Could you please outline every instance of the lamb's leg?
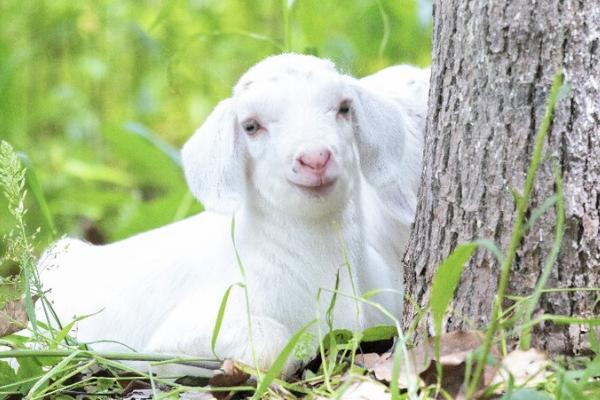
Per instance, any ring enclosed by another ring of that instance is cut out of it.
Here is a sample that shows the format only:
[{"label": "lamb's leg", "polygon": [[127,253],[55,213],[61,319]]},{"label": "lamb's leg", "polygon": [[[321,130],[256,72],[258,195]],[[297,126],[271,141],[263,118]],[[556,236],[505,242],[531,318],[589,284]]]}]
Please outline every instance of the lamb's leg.
[{"label": "lamb's leg", "polygon": [[[292,334],[287,328],[272,318],[261,316],[252,315],[252,342],[248,333],[248,320],[246,315],[227,315],[224,320],[219,333],[215,349],[217,356],[223,359],[228,358],[238,360],[251,366],[257,366],[263,371],[269,370],[281,351],[291,338]],[[194,318],[194,315],[189,315],[184,320],[174,315],[167,319],[160,329],[154,334],[147,348],[147,352],[169,354],[193,357],[215,358],[211,348],[211,338],[215,320],[208,321]],[[198,370],[193,367],[172,364],[155,368],[155,372],[165,376],[198,375]],[[283,371],[283,376],[290,376],[297,368],[300,363],[291,356],[288,360]]]}]

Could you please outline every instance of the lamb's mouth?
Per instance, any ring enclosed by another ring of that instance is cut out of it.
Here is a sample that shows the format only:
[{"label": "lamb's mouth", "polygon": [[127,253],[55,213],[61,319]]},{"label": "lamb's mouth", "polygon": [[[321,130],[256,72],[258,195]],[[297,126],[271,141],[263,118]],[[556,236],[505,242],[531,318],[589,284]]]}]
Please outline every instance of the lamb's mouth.
[{"label": "lamb's mouth", "polygon": [[322,196],[328,194],[336,184],[337,180],[336,178],[328,178],[322,177],[319,182],[314,182],[314,184],[303,184],[288,180],[291,185],[299,189],[304,193],[313,196]]}]

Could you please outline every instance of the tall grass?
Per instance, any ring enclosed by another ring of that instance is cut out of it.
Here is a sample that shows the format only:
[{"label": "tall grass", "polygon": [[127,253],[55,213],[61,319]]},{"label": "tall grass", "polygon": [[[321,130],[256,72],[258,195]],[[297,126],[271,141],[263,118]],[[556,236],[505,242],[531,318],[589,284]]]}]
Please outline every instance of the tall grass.
[{"label": "tall grass", "polygon": [[25,216],[27,211],[25,207],[25,200],[27,192],[25,188],[26,180],[26,170],[22,165],[20,160],[11,145],[4,141],[0,141],[0,186],[8,203],[8,209],[13,218],[14,227],[4,237],[8,250],[4,257],[16,262],[19,267],[19,273],[16,278],[15,284],[21,288],[16,293],[23,293],[26,313],[35,334],[37,335],[37,320],[34,309],[34,295],[42,296],[41,283],[35,265],[35,256],[32,242],[35,238],[35,232],[28,232]]},{"label": "tall grass", "polygon": [[[489,320],[490,321],[483,344],[483,348],[477,361],[477,365],[467,392],[467,396],[472,396],[478,387],[499,323],[498,318],[506,294],[512,265],[516,256],[517,250],[526,232],[524,228],[526,215],[533,190],[533,186],[542,157],[543,146],[549,131],[559,91],[563,83],[564,76],[562,72],[556,74],[551,88],[546,111],[538,132],[535,137],[535,143],[530,164],[527,172],[525,184],[522,195],[515,190],[513,192],[516,205],[516,212],[512,230],[511,240],[501,267],[500,280]],[[551,262],[547,265],[547,269],[551,268],[554,262],[561,243],[559,242],[555,245],[558,249],[552,253]],[[556,195],[562,199],[562,191]],[[563,221],[564,217],[560,216],[557,221]],[[547,277],[548,273],[544,273],[542,277]],[[562,223],[558,229],[562,230]],[[562,188],[559,184],[558,189]],[[531,314],[526,317],[530,318]],[[559,210],[564,212],[562,208]]]}]

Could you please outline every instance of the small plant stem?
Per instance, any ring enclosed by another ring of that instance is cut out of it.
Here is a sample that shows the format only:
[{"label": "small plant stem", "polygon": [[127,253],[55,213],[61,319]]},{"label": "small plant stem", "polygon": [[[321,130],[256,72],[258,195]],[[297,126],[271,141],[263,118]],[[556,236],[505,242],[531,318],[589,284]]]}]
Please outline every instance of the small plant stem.
[{"label": "small plant stem", "polygon": [[148,370],[148,375],[150,379],[151,388],[152,392],[152,398],[158,398],[158,394],[155,381],[154,380],[154,376],[152,371],[152,367],[150,364]]},{"label": "small plant stem", "polygon": [[[324,342],[323,344],[324,338],[321,326],[322,317],[321,316],[320,307],[321,303],[320,299],[324,289],[320,287],[317,292],[317,313],[316,318],[318,322],[317,325],[317,329],[319,341],[319,353],[321,357],[322,363],[322,369],[324,378],[324,382],[327,390],[330,394],[334,392],[333,387],[331,384],[331,379],[329,375],[329,369],[327,366],[327,359],[325,353]],[[329,327],[330,332],[332,331],[331,327]]]},{"label": "small plant stem", "polygon": [[17,230],[23,247],[20,261],[21,263],[20,267],[22,271],[25,300],[25,305],[27,316],[32,326],[32,330],[35,338],[38,334],[37,323],[34,307],[34,302],[32,294],[32,279],[34,276],[33,269],[35,268],[33,265],[33,258],[31,254],[31,245],[26,230],[25,223],[21,214],[16,214]]},{"label": "small plant stem", "polygon": [[390,33],[391,29],[390,28],[390,19],[383,5],[382,0],[377,0],[377,3],[381,18],[383,29],[383,34],[378,50],[378,56],[383,57],[385,49],[389,40]]},{"label": "small plant stem", "polygon": [[[564,199],[561,174],[559,169],[556,165],[554,170],[556,185],[557,200],[556,205],[556,214],[555,237],[554,242],[549,255],[545,263],[542,273],[530,298],[527,304],[526,312],[524,321],[526,326],[528,322],[530,322],[534,311],[549,277],[553,266],[557,259],[564,234],[564,224],[565,220],[564,205]],[[519,346],[520,350],[525,350],[529,348],[531,344],[531,337],[532,327],[523,327],[521,331]]]},{"label": "small plant stem", "polygon": [[[320,288],[324,292],[337,293],[337,295],[347,298],[354,299],[360,302],[375,308],[381,313],[392,321],[398,333],[398,340],[395,346],[399,346],[401,357],[394,358],[394,362],[398,365],[402,361],[408,380],[406,398],[411,400],[419,398],[417,394],[418,384],[415,371],[411,363],[408,351],[406,336],[403,331],[399,320],[385,308],[378,303],[369,300],[364,297],[370,297],[375,294],[381,292],[387,292],[398,293],[394,290],[387,290],[383,289],[370,291],[368,296],[364,293],[361,297],[357,297],[325,288]],[[391,395],[392,400],[399,399],[398,392],[394,393],[393,389]],[[398,378],[393,371],[391,380],[397,382]],[[400,367],[394,367],[395,371],[399,373]],[[398,351],[397,348],[393,351]]]},{"label": "small plant stem", "polygon": [[251,306],[249,295],[248,284],[245,268],[238,251],[235,239],[235,217],[232,217],[231,224],[231,231],[230,229],[232,243],[237,263],[242,277],[247,319],[248,327],[248,334],[253,362],[256,372],[257,378],[259,382],[262,380],[263,376],[258,364],[258,358],[255,349],[253,337]]},{"label": "small plant stem", "polygon": [[528,168],[524,189],[522,197],[515,193],[516,209],[516,214],[513,226],[510,244],[501,267],[501,274],[496,297],[492,309],[489,326],[486,332],[481,352],[478,358],[474,374],[466,393],[466,398],[472,398],[478,386],[483,373],[487,358],[492,346],[493,339],[499,323],[498,316],[507,291],[511,267],[516,255],[517,250],[525,234],[524,224],[525,216],[533,188],[536,175],[541,161],[544,142],[548,134],[559,90],[563,82],[563,72],[558,72],[553,81],[545,114],[540,127],[536,135],[534,148],[531,161]]},{"label": "small plant stem", "polygon": [[543,322],[549,321],[554,324],[561,325],[581,325],[596,326],[600,326],[600,318],[596,318],[590,317],[585,318],[571,317],[567,315],[562,315],[544,314],[539,318],[526,323],[522,327],[522,329],[528,328],[532,328],[534,326]]},{"label": "small plant stem", "polygon": [[[70,372],[65,374],[67,368],[69,363],[79,355],[75,352],[69,356],[64,358],[55,366],[37,381],[28,393],[27,398],[32,400],[43,397],[48,392],[60,385],[71,377],[76,375],[96,364],[96,360],[92,360],[75,368]],[[58,375],[59,373],[63,373],[63,375],[59,377],[45,388],[42,388],[43,384],[47,382],[53,377]],[[40,393],[37,393],[39,389]]]},{"label": "small plant stem", "polygon": [[210,370],[214,370],[219,369],[221,365],[220,361],[210,359],[188,358],[182,358],[176,355],[156,354],[132,353],[102,352],[98,352],[75,350],[11,350],[7,351],[0,351],[0,359],[7,358],[14,358],[35,357],[39,358],[46,357],[73,357],[72,354],[79,353],[73,358],[87,358],[100,357],[108,360],[131,361],[162,362],[172,360],[176,364],[187,365]]},{"label": "small plant stem", "polygon": [[[344,265],[347,271],[352,291],[352,295],[357,298],[358,296],[355,283],[353,278],[352,267],[349,256],[348,248],[341,229],[339,223],[334,221],[333,225],[339,238]],[[360,317],[360,305],[358,301],[355,301],[355,306],[356,316],[357,322]]]},{"label": "small plant stem", "polygon": [[25,178],[26,176],[26,182],[30,193],[32,193],[41,213],[51,237],[53,240],[57,239],[57,232],[53,216],[50,210],[36,173],[34,166],[26,153],[20,152],[17,155],[26,171]]},{"label": "small plant stem", "polygon": [[50,391],[55,391],[55,388],[60,388],[57,390],[61,390],[60,386],[72,377],[77,375],[97,364],[97,360],[93,359],[88,362],[78,366],[68,373],[61,376],[55,380],[46,388],[40,394],[43,396],[48,396]]},{"label": "small plant stem", "polygon": [[283,12],[284,34],[284,48],[285,52],[292,52],[292,37],[290,20],[291,6],[289,3],[289,0],[281,0],[282,8]]}]

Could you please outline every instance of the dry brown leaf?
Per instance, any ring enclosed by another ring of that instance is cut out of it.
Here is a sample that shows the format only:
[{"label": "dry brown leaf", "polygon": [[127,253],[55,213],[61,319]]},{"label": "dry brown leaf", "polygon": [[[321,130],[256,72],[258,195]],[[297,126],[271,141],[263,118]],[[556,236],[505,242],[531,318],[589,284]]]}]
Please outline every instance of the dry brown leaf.
[{"label": "dry brown leaf", "polygon": [[[443,375],[442,386],[448,393],[455,397],[460,395],[465,373],[465,368],[468,355],[481,345],[483,334],[478,331],[456,331],[441,335],[440,343],[440,360]],[[427,385],[437,383],[437,371],[434,352],[434,339],[430,338],[418,346],[410,350],[408,356],[413,370],[412,375],[407,373],[404,362],[400,363],[399,386],[403,388],[408,387],[409,380],[420,379]],[[376,378],[381,381],[390,382],[392,373],[393,363],[391,352],[379,356],[379,361],[367,368],[374,373]],[[498,367],[487,366],[484,373],[484,382],[490,382]],[[370,358],[364,363],[373,363],[374,359]],[[499,355],[496,349],[492,349],[492,354]]]},{"label": "dry brown leaf", "polygon": [[493,379],[492,384],[508,382],[509,374],[513,376],[516,385],[520,385],[534,386],[544,381],[547,374],[547,368],[549,364],[547,356],[543,351],[535,349],[525,350],[515,350],[504,357],[502,361],[502,366],[497,372]]},{"label": "dry brown leaf", "polygon": [[17,300],[9,301],[0,312],[0,337],[3,337],[19,331],[26,328],[28,323],[28,320],[25,308],[24,299],[19,299]]},{"label": "dry brown leaf", "polygon": [[[234,360],[226,359],[219,370],[209,381],[209,385],[213,387],[228,387],[241,385],[247,381],[250,377],[250,375],[238,368]],[[211,394],[218,399],[223,399],[229,396],[229,392],[215,391]]]},{"label": "dry brown leaf", "polygon": [[[430,358],[427,362],[427,366],[422,368],[423,362],[422,364],[423,357],[427,357],[427,355],[421,355],[419,347],[408,351],[412,373],[410,373],[406,370],[404,362],[401,362],[398,380],[400,388],[407,388],[410,381],[417,379],[417,375],[429,366]],[[380,358],[380,362],[375,365],[372,370],[378,380],[387,382],[391,382],[392,378],[393,360],[391,353],[385,353]]]},{"label": "dry brown leaf", "polygon": [[151,384],[149,382],[138,380],[132,380],[127,383],[127,384],[123,390],[122,395],[126,397],[130,395],[132,393],[138,391],[142,391],[151,390],[152,388]]},{"label": "dry brown leaf", "polygon": [[[443,366],[455,366],[465,362],[469,353],[481,346],[483,334],[478,331],[455,331],[441,335],[440,348],[440,361]],[[433,339],[429,339],[429,345],[433,347]]]},{"label": "dry brown leaf", "polygon": [[[371,371],[373,367],[382,361],[382,356],[376,353],[367,353],[365,354],[357,354],[355,358],[355,364],[364,368]],[[385,353],[388,354],[390,353]]]}]

